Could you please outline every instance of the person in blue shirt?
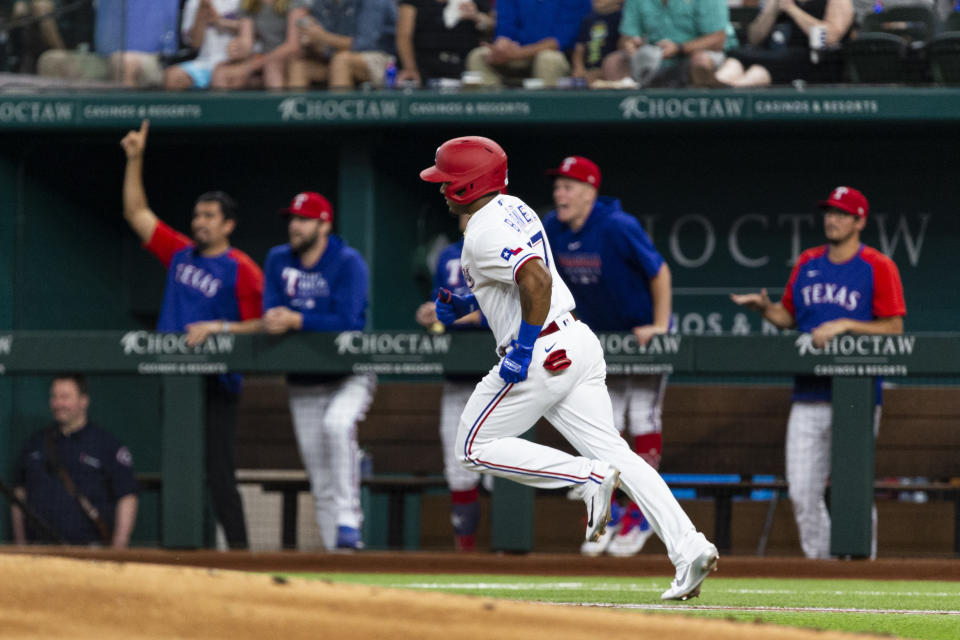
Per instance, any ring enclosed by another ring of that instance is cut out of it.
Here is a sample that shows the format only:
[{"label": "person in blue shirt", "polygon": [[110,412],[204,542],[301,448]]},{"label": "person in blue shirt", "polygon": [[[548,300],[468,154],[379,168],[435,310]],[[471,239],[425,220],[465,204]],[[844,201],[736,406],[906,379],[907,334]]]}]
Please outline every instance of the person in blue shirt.
[{"label": "person in blue shirt", "polygon": [[467,55],[466,69],[481,74],[482,84],[489,86],[502,85],[505,79],[539,78],[548,87],[555,86],[558,78],[568,76],[571,68],[566,54],[573,49],[581,22],[591,10],[591,0],[498,0],[495,5],[496,19],[494,42],[480,46]]},{"label": "person in blue shirt", "polygon": [[[282,214],[289,216],[288,228],[289,242],[271,249],[266,257],[262,323],[264,331],[277,335],[295,331],[333,332],[338,331],[362,331],[365,326],[369,282],[368,269],[362,255],[332,233],[333,211],[328,199],[316,192],[304,192],[296,195]],[[363,547],[357,424],[363,418],[374,394],[376,382],[372,375],[292,375],[288,376],[289,402],[300,453],[308,473],[315,502],[317,522],[325,549],[358,549]]]},{"label": "person in blue shirt", "polygon": [[[451,521],[454,531],[454,544],[457,551],[468,552],[476,550],[476,533],[479,525],[480,509],[478,498],[478,488],[481,478],[480,474],[465,467],[457,459],[455,443],[460,417],[476,385],[476,376],[448,374],[444,379],[440,418],[440,434],[444,457],[444,475],[451,492]],[[461,257],[464,241],[462,236],[458,241],[446,247],[438,257],[434,274],[434,284],[430,300],[421,304],[416,313],[417,322],[431,332],[441,332],[446,329],[437,317],[435,300],[440,289],[446,289],[456,295],[465,296],[470,294],[470,287],[466,284],[461,267]],[[460,318],[448,328],[454,330],[482,329],[487,326],[479,310]],[[459,229],[462,234],[469,219],[468,215],[459,215]]]},{"label": "person in blue shirt", "polygon": [[[544,217],[544,227],[554,254],[558,270],[574,296],[578,315],[593,331],[631,332],[640,345],[646,345],[655,335],[668,332],[671,321],[671,271],[635,217],[622,211],[619,200],[598,195],[602,175],[596,164],[581,155],[564,158],[559,167],[548,172],[556,176],[553,193],[556,208]],[[662,446],[661,421],[666,375],[607,375],[607,384],[614,410],[615,424],[621,433],[628,428],[636,452],[654,468],[659,468]],[[598,555],[604,552],[621,557],[637,554],[653,532],[637,506],[631,503],[625,510],[614,509],[615,520],[597,542],[584,542],[581,551],[587,555]]]},{"label": "person in blue shirt", "polygon": [[[31,435],[25,442],[18,463],[14,494],[70,545],[105,545],[115,548],[127,548],[135,523],[138,505],[137,490],[130,451],[116,437],[87,419],[90,400],[86,379],[80,374],[59,374],[52,380],[49,399],[54,425]],[[19,507],[15,505],[10,508],[14,543],[19,544],[57,542],[44,537],[45,532],[30,525]],[[81,505],[81,496],[87,501],[94,511]],[[73,483],[72,492],[65,482]]]}]

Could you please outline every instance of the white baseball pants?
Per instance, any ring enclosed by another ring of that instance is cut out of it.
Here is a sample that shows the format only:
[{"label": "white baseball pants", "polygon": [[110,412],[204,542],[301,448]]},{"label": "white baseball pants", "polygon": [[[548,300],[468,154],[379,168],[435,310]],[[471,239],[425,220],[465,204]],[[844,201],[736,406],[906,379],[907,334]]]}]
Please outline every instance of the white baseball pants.
[{"label": "white baseball pants", "polygon": [[[456,443],[458,459],[466,466],[539,488],[562,488],[594,481],[610,464],[621,471],[621,487],[641,508],[655,531],[664,542],[671,561],[676,565],[694,560],[707,544],[680,506],[659,474],[633,452],[615,428],[612,408],[605,382],[606,369],[600,342],[585,323],[569,320],[557,320],[565,328],[536,340],[527,379],[519,384],[507,384],[499,377],[497,365],[479,382],[462,415]],[[578,457],[520,438],[542,415],[585,457]],[[543,361],[553,349],[565,349],[573,365],[562,371],[553,373],[543,368]]]},{"label": "white baseball pants", "polygon": [[[828,402],[798,402],[792,404],[787,427],[786,450],[786,471],[790,497],[804,554],[807,558],[822,559],[830,558],[831,519],[824,498],[831,467],[832,405]],[[871,558],[876,558],[877,542],[877,512],[875,504],[872,510],[872,533]],[[882,407],[877,406],[875,411],[874,436],[878,433]]]},{"label": "white baseball pants", "polygon": [[667,374],[655,374],[651,375],[622,375],[608,376],[606,381],[613,409],[615,428],[622,433],[626,430],[632,436],[637,436],[662,432],[662,414],[667,378]]},{"label": "white baseball pants", "polygon": [[468,468],[461,463],[457,456],[456,439],[461,415],[475,387],[474,382],[446,380],[443,385],[440,419],[440,435],[443,451],[444,475],[450,490],[455,492],[468,491],[478,486],[482,476],[475,470]]},{"label": "white baseball pants", "polygon": [[289,385],[289,402],[300,453],[310,480],[311,490],[315,501],[316,519],[324,547],[329,550],[336,548],[337,527],[341,525],[360,529],[362,522],[362,512],[360,501],[359,449],[357,439],[357,425],[363,418],[370,404],[376,385],[375,376],[353,375],[337,381],[315,385]]}]

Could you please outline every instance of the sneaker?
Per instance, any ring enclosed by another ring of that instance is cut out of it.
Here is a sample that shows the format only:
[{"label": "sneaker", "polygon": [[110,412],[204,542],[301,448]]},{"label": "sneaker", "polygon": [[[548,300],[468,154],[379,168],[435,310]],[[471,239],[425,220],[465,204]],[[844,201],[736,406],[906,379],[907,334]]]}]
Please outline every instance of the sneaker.
[{"label": "sneaker", "polygon": [[343,525],[338,526],[337,535],[336,548],[340,549],[359,550],[364,548],[361,531],[357,528]]},{"label": "sneaker", "polygon": [[606,550],[609,555],[617,557],[629,557],[638,554],[654,532],[645,518],[641,514],[639,520],[635,519],[629,522],[625,521],[621,527],[620,532],[612,541]]},{"label": "sneaker", "polygon": [[591,542],[596,542],[605,531],[607,523],[610,522],[612,509],[611,504],[613,494],[619,486],[620,471],[610,466],[602,483],[598,485],[591,483],[595,488],[582,498],[587,506],[587,520],[585,540]]},{"label": "sneaker", "polygon": [[700,586],[709,573],[717,570],[719,553],[713,544],[708,544],[707,548],[697,556],[693,562],[682,564],[677,567],[676,575],[670,587],[661,596],[661,600],[679,600],[684,601],[690,598],[697,597],[700,593]]},{"label": "sneaker", "polygon": [[595,557],[603,554],[607,549],[611,542],[620,530],[621,524],[621,519],[624,514],[624,509],[614,500],[611,506],[611,519],[607,526],[605,531],[595,542],[587,541],[583,542],[580,549],[581,554],[590,557]]}]

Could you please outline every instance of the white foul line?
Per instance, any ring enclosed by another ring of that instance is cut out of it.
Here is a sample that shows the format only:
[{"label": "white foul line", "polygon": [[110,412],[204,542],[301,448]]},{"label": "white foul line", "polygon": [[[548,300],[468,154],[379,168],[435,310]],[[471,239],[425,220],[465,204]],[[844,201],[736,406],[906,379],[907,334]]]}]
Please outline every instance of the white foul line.
[{"label": "white foul line", "polygon": [[627,609],[680,611],[701,610],[756,612],[836,613],[877,614],[926,615],[937,615],[960,616],[960,611],[952,610],[912,610],[890,609],[839,608],[829,607],[783,607],[761,606],[750,607],[707,605],[634,604],[596,603],[580,603],[576,602],[564,603],[538,602],[541,604],[565,606],[593,607]]}]

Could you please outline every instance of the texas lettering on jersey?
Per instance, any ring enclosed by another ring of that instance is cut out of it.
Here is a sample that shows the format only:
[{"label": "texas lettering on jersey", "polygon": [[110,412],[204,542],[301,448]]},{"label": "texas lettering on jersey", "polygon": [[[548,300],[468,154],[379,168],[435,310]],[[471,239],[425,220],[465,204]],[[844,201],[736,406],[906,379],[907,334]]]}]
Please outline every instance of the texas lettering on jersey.
[{"label": "texas lettering on jersey", "polygon": [[839,285],[835,283],[816,283],[801,287],[800,291],[804,305],[829,304],[837,305],[848,311],[855,311],[862,297],[862,292],[854,290],[848,290],[846,286]]},{"label": "texas lettering on jersey", "polygon": [[176,265],[175,280],[179,283],[200,291],[205,297],[212,298],[215,296],[222,286],[222,280],[216,277],[202,268],[189,264],[181,263]]}]

